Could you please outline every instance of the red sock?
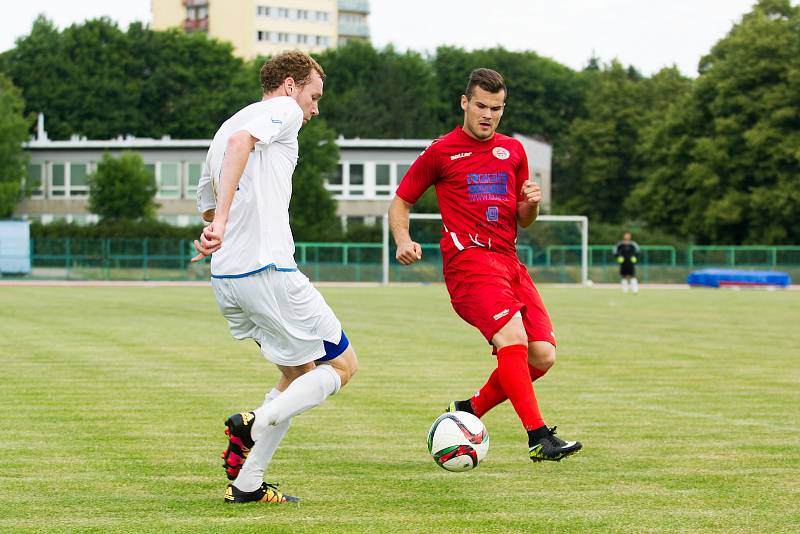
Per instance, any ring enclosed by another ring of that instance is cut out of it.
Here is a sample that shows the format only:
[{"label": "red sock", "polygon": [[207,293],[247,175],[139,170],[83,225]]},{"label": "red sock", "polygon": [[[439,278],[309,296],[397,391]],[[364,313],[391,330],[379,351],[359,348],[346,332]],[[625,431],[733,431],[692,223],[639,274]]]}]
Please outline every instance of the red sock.
[{"label": "red sock", "polygon": [[547,370],[542,370],[535,367],[529,364],[528,365],[529,372],[530,374],[533,382],[545,375],[547,372]]},{"label": "red sock", "polygon": [[477,417],[481,417],[490,410],[507,399],[507,397],[500,383],[498,369],[495,369],[490,376],[486,383],[470,400],[471,405],[474,413]]},{"label": "red sock", "polygon": [[[473,412],[477,417],[481,417],[486,413],[496,406],[508,399],[501,386],[497,369],[495,369],[485,384],[470,400]],[[528,364],[528,368],[533,382],[545,375],[548,370],[542,370]]]},{"label": "red sock", "polygon": [[527,362],[529,348],[525,345],[510,345],[500,349],[497,354],[498,364],[498,377],[503,390],[511,402],[523,425],[526,430],[533,430],[544,426],[544,422],[540,413],[535,395]]}]

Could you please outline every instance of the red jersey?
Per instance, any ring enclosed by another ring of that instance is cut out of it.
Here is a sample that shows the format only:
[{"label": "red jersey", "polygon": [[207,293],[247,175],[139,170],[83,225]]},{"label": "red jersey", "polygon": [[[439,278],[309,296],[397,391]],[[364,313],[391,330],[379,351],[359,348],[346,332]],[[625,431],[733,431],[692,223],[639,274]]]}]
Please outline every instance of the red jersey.
[{"label": "red jersey", "polygon": [[435,140],[417,157],[398,187],[396,194],[408,203],[414,204],[430,185],[435,187],[443,223],[441,245],[444,268],[460,250],[478,247],[516,256],[517,218],[517,202],[523,201],[522,186],[529,176],[527,156],[520,142],[513,138],[497,133],[488,141],[479,141],[471,137],[459,126],[449,133]]}]

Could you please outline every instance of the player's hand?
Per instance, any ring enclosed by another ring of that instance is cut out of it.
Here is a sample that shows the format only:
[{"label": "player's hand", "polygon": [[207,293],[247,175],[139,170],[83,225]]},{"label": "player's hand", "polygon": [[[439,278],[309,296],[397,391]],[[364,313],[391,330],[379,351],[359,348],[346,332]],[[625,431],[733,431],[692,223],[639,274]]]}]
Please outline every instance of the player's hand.
[{"label": "player's hand", "polygon": [[529,204],[539,204],[541,200],[542,196],[541,189],[538,183],[535,182],[535,181],[527,180],[523,183],[522,190],[523,196],[525,197],[525,201]]},{"label": "player's hand", "polygon": [[412,241],[408,241],[398,245],[396,255],[397,261],[404,265],[409,265],[419,261],[422,257],[422,250],[420,244]]},{"label": "player's hand", "polygon": [[225,230],[226,223],[222,221],[215,221],[204,228],[199,239],[194,241],[194,246],[198,254],[190,260],[193,262],[197,262],[209,256],[218,250],[222,244],[222,240]]}]

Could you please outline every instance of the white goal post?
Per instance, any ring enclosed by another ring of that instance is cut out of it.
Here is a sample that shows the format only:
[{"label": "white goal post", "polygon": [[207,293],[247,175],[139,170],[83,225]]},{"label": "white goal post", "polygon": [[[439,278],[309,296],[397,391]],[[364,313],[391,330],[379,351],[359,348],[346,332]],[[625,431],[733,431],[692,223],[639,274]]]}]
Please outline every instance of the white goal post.
[{"label": "white goal post", "polygon": [[[536,220],[544,222],[548,221],[557,222],[574,222],[579,224],[581,235],[581,283],[585,286],[589,286],[588,269],[588,217],[584,216],[568,215],[539,215]],[[390,282],[389,277],[390,267],[390,238],[388,214],[384,214],[382,220],[382,283],[387,284]],[[435,220],[441,220],[441,215],[437,213],[433,214],[410,213],[410,219]]]}]

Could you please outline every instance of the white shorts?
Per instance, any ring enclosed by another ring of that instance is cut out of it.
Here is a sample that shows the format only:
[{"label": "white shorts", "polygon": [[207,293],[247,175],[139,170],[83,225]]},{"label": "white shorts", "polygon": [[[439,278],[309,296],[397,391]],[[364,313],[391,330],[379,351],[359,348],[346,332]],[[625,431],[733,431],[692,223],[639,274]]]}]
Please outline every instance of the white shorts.
[{"label": "white shorts", "polygon": [[260,344],[263,355],[270,361],[279,365],[292,366],[301,365],[323,357],[326,353],[323,340],[338,345],[342,334],[342,325],[322,296],[305,275],[298,271],[279,271],[268,269],[256,274],[239,278],[212,278],[212,284],[221,312],[227,320],[232,336],[237,339],[252,338]]}]

